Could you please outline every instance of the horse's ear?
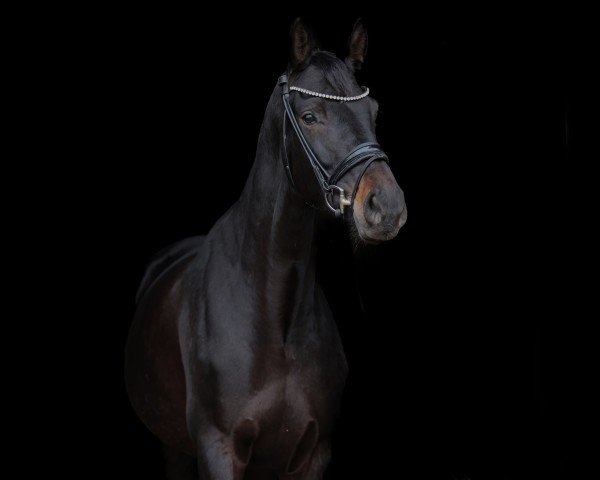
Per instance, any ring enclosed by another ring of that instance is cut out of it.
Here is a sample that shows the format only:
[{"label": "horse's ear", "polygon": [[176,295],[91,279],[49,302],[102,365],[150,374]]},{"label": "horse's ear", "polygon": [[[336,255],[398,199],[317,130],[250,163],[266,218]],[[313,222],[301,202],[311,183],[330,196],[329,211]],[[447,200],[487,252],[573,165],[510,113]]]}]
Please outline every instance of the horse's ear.
[{"label": "horse's ear", "polygon": [[365,59],[368,45],[368,38],[367,31],[360,18],[355,23],[354,27],[349,39],[349,54],[345,61],[348,67],[355,71],[360,70]]},{"label": "horse's ear", "polygon": [[297,18],[293,23],[290,31],[292,44],[291,53],[291,66],[294,68],[305,61],[316,47],[316,40],[314,35],[308,26],[303,22],[301,18]]}]

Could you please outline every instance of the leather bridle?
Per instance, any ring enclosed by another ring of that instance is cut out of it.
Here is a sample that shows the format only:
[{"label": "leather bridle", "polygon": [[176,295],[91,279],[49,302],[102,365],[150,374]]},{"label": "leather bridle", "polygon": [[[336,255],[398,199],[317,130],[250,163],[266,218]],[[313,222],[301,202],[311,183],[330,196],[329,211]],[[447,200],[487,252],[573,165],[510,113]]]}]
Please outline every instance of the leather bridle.
[{"label": "leather bridle", "polygon": [[[352,207],[354,199],[363,176],[370,165],[377,160],[382,160],[389,163],[389,159],[377,143],[371,142],[359,144],[348,153],[335,167],[332,173],[328,173],[327,169],[312,150],[297,121],[290,103],[290,91],[297,91],[304,94],[324,98],[332,101],[347,102],[360,100],[368,95],[368,89],[361,95],[353,97],[344,97],[318,93],[296,87],[289,87],[288,76],[284,74],[279,78],[278,83],[282,90],[282,94],[285,111],[283,117],[283,164],[288,178],[293,186],[295,185],[287,153],[286,124],[286,119],[289,121],[307,157],[320,186],[323,192],[326,206],[335,214],[336,218],[341,218],[344,214],[345,207]],[[359,164],[364,164],[361,172],[357,178],[352,195],[348,197],[343,189],[336,184],[347,172]],[[338,207],[334,207],[335,199],[334,191],[338,193]]]}]

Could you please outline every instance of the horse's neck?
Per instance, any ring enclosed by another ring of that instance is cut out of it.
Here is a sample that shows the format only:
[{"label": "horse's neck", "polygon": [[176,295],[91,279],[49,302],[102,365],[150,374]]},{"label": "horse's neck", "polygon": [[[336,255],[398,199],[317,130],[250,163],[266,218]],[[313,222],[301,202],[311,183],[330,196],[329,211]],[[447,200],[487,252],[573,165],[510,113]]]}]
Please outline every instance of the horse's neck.
[{"label": "horse's neck", "polygon": [[313,306],[315,284],[315,260],[314,249],[315,213],[312,208],[306,206],[301,196],[293,190],[283,168],[281,158],[281,135],[279,118],[273,110],[272,100],[260,133],[255,162],[243,193],[237,205],[237,220],[242,231],[241,250],[241,264],[244,271],[251,280],[256,293],[256,306],[266,318],[284,338],[292,323],[303,317],[304,309]]}]

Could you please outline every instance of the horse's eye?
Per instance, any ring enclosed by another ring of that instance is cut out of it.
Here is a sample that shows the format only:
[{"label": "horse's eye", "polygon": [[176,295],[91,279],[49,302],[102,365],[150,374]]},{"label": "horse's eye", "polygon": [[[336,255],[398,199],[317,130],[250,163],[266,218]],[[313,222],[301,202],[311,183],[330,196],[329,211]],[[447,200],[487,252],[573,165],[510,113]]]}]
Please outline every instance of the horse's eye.
[{"label": "horse's eye", "polygon": [[303,120],[305,124],[310,125],[316,123],[317,120],[315,116],[311,113],[307,113],[302,116],[302,120]]}]

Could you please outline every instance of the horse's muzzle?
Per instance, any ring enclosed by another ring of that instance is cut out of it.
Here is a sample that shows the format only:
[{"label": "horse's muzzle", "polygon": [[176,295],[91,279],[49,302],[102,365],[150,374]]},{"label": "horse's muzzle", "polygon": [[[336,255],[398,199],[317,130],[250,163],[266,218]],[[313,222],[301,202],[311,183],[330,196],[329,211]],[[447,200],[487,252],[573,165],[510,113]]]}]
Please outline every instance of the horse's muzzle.
[{"label": "horse's muzzle", "polygon": [[371,167],[366,173],[357,192],[354,202],[354,220],[361,239],[368,243],[376,243],[393,239],[407,220],[407,210],[403,191],[399,187],[387,164],[380,163]]}]

